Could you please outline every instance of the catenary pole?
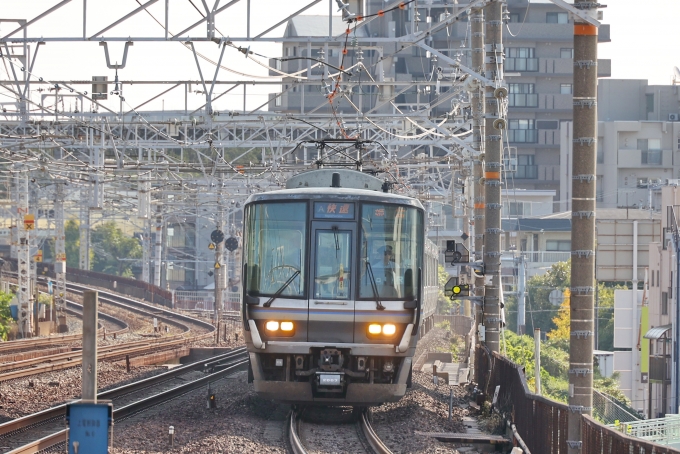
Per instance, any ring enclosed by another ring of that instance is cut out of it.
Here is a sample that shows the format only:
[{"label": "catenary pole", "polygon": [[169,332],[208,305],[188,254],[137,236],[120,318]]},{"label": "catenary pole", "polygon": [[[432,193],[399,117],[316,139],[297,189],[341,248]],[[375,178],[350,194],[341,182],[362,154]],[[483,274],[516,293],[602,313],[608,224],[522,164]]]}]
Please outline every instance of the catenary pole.
[{"label": "catenary pole", "polygon": [[500,344],[500,293],[501,289],[500,272],[501,202],[502,129],[505,129],[500,99],[503,95],[502,86],[503,54],[502,33],[503,29],[502,12],[505,1],[497,0],[488,3],[485,8],[486,30],[485,36],[486,78],[493,81],[493,85],[486,87],[485,94],[486,111],[485,120],[485,130],[486,134],[484,179],[485,183],[485,219],[483,260],[485,272],[485,287],[483,313],[483,323],[485,327],[485,345],[493,352],[498,352]]},{"label": "catenary pole", "polygon": [[[571,317],[570,331],[569,404],[567,443],[569,454],[579,454],[582,446],[581,414],[592,414],[593,364],[593,335],[595,272],[595,227],[597,123],[597,47],[598,31],[597,27],[577,18],[574,25],[573,119],[572,206],[572,234],[571,238],[572,252],[570,313]],[[596,14],[597,5],[586,0],[575,0],[574,7]]]},{"label": "catenary pole", "polygon": [[[473,125],[473,148],[478,151],[480,156],[472,156],[473,166],[473,241],[474,260],[479,261],[483,259],[483,245],[485,224],[484,220],[485,198],[483,179],[483,159],[482,155],[484,151],[484,132],[485,128],[484,119],[485,111],[484,88],[475,80],[471,87],[471,105]],[[484,16],[483,9],[477,8],[472,10],[470,15],[471,25],[471,32],[472,70],[480,74],[484,74]],[[484,293],[484,277],[476,277],[474,282],[475,296],[483,299]],[[475,303],[472,308],[476,326],[483,324],[481,306]],[[476,377],[480,377],[479,371],[475,371]]]}]

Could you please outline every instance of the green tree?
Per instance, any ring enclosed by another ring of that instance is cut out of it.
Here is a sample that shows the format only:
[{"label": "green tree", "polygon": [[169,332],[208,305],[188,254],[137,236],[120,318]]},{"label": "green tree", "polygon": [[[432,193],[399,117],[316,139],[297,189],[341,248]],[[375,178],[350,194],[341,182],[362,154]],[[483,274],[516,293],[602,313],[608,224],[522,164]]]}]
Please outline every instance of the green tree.
[{"label": "green tree", "polygon": [[92,269],[95,271],[121,276],[132,277],[132,262],[125,259],[132,259],[141,258],[142,254],[142,248],[139,240],[133,237],[126,236],[122,230],[116,226],[115,222],[111,221],[100,225],[92,230],[91,239],[92,248],[95,252],[94,256]]},{"label": "green tree", "polygon": [[532,333],[535,328],[539,328],[544,332],[548,332],[554,329],[555,325],[553,319],[557,314],[559,309],[549,302],[549,295],[551,291],[556,289],[563,291],[570,287],[571,265],[570,261],[554,263],[544,275],[534,276],[527,281],[527,291],[526,306],[527,310],[526,323],[526,333]]},{"label": "green tree", "polygon": [[437,307],[440,314],[447,314],[458,313],[463,300],[453,300],[444,294],[444,288],[450,277],[443,265],[439,265],[437,269],[437,282],[439,285],[439,292],[437,296]]},{"label": "green tree", "polygon": [[617,289],[626,289],[626,285],[601,283],[598,286],[598,292],[597,296],[598,302],[597,320],[598,326],[598,345],[595,345],[596,349],[608,351],[614,351],[613,343],[614,321],[614,291]]},{"label": "green tree", "polygon": [[552,320],[555,326],[555,328],[546,334],[549,339],[557,344],[563,345],[565,349],[569,349],[569,343],[571,326],[570,299],[570,290],[566,288],[563,292],[563,301],[556,316]]},{"label": "green tree", "polygon": [[66,263],[67,267],[78,268],[79,266],[80,243],[79,230],[79,223],[74,220],[68,220],[65,225],[65,243]]},{"label": "green tree", "polygon": [[13,321],[9,307],[10,303],[15,296],[11,293],[0,292],[0,338],[6,341]]}]

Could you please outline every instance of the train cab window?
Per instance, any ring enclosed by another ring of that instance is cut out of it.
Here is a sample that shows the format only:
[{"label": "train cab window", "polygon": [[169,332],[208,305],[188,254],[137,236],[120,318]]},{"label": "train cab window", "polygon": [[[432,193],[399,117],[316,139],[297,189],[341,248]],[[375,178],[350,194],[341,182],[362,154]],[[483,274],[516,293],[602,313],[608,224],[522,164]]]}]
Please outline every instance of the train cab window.
[{"label": "train cab window", "polygon": [[362,210],[360,248],[360,258],[361,268],[359,297],[363,299],[374,299],[374,284],[381,299],[409,299],[414,297],[413,292],[420,285],[417,281],[418,269],[423,267],[422,258],[423,244],[422,213],[414,208],[384,204],[364,204]]},{"label": "train cab window", "polygon": [[248,267],[247,276],[247,290],[250,295],[272,295],[283,288],[281,297],[305,297],[305,281],[307,273],[305,267],[307,228],[307,204],[303,202],[285,203],[260,203],[249,206],[246,213],[247,237],[245,243],[246,262]]},{"label": "train cab window", "polygon": [[334,230],[317,230],[315,242],[316,257],[314,261],[316,265],[314,280],[314,298],[325,299],[349,299],[351,295],[351,285],[352,267],[351,252],[352,236],[351,231]]}]

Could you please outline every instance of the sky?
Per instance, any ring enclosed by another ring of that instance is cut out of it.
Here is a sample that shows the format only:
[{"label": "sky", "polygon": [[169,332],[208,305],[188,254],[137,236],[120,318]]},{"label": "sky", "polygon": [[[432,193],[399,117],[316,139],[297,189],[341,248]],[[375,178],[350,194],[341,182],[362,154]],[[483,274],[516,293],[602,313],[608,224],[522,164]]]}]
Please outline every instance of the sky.
[{"label": "sky", "polygon": [[[611,42],[599,45],[599,58],[612,58],[612,78],[647,79],[650,84],[670,84],[674,66],[680,66],[680,54],[676,43],[680,43],[680,0],[610,0],[604,10],[604,23],[611,24]],[[200,79],[192,53],[179,43],[151,43],[137,42],[129,50],[127,66],[118,73],[121,79],[173,80]],[[107,75],[110,81],[114,79],[114,70],[107,69],[103,49],[95,42],[82,43],[50,43],[40,48],[33,73],[47,80],[69,79],[90,80],[93,75]],[[82,36],[82,16],[83,0],[73,0],[56,12],[30,26],[30,36]],[[250,0],[252,13],[251,34],[255,35],[308,4],[310,0]],[[137,7],[137,0],[87,0],[88,35],[95,33]],[[0,0],[0,18],[31,18],[57,4],[60,0]],[[247,1],[242,0],[216,17],[216,28],[226,36],[244,36],[246,32],[245,18]],[[148,35],[162,33],[162,28],[147,14],[142,12],[109,32],[105,36]],[[201,17],[188,0],[170,0],[171,10],[169,30],[178,32]],[[266,78],[268,70],[244,58],[237,50],[227,49],[222,64],[238,71]],[[165,87],[134,86],[126,88],[124,109],[128,110],[165,90]],[[184,88],[173,91],[144,106],[143,109],[184,108]],[[247,109],[254,109],[267,101],[267,93],[280,91],[280,85],[259,87],[248,86]],[[238,89],[215,102],[215,110],[243,109],[242,90]],[[250,50],[268,57],[281,56],[281,45],[274,43],[253,43]],[[214,43],[195,43],[197,51],[217,62],[220,48]],[[188,97],[189,105],[199,106],[204,100],[204,95],[195,92],[203,87],[193,86]],[[122,59],[123,43],[111,43],[109,47],[112,63]],[[164,22],[164,2],[160,0],[148,9],[159,21]],[[303,14],[328,14],[328,0],[323,0]],[[201,68],[206,79],[212,79],[215,66],[201,60]],[[0,22],[0,36],[4,36],[17,26],[13,23]],[[218,79],[237,80],[243,76],[221,70]],[[188,34],[204,35],[205,25],[200,25]],[[281,36],[284,30],[282,25],[267,36]],[[0,78],[6,78],[10,68],[0,67]],[[48,92],[34,93],[32,99],[37,100]],[[12,101],[6,96],[0,96],[0,103]],[[201,0],[193,0],[194,4],[201,8]],[[223,86],[215,88],[215,94],[220,94]],[[336,14],[335,0],[330,0]],[[46,96],[45,106],[51,99]],[[107,105],[114,107],[110,100]]]},{"label": "sky", "polygon": [[598,50],[599,58],[612,59],[612,78],[621,79],[647,79],[651,85],[667,85],[671,83],[674,66],[680,67],[680,8],[680,0],[611,0],[602,2],[608,6],[602,10],[604,14],[604,23],[610,24],[612,42],[601,44]]}]

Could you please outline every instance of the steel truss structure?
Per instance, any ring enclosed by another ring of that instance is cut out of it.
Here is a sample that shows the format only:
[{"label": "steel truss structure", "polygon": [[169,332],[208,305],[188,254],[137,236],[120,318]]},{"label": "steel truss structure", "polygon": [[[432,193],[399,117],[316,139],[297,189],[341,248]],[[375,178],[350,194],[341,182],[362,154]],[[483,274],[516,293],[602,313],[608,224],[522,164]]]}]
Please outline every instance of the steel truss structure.
[{"label": "steel truss structure", "polygon": [[[472,165],[480,161],[483,142],[479,136],[473,140],[473,122],[482,122],[471,114],[471,98],[479,99],[485,88],[499,94],[494,115],[501,119],[507,112],[501,61],[496,75],[472,69],[465,64],[472,52],[469,40],[464,48],[436,47],[433,37],[446,33],[447,27],[496,0],[472,0],[464,5],[447,5],[443,2],[390,2],[377,11],[367,11],[361,2],[328,1],[328,36],[271,36],[271,32],[321,1],[316,0],[294,10],[264,31],[251,31],[250,0],[240,0],[247,4],[246,36],[235,37],[219,36],[219,16],[240,1],[203,1],[200,21],[174,16],[169,0],[164,0],[163,17],[153,16],[159,27],[146,30],[144,36],[115,36],[118,27],[149,11],[159,0],[149,0],[94,33],[89,24],[97,14],[86,0],[64,0],[32,18],[0,21],[16,23],[16,28],[0,38],[0,48],[9,78],[0,81],[0,93],[13,102],[3,103],[0,118],[0,188],[5,218],[20,222],[20,206],[10,196],[23,187],[10,184],[24,174],[34,189],[24,196],[38,213],[56,213],[42,222],[38,214],[37,247],[55,235],[63,239],[63,222],[76,217],[80,223],[80,268],[89,268],[92,251],[89,235],[95,224],[106,219],[128,224],[141,235],[143,250],[141,279],[165,286],[164,270],[173,264],[212,262],[206,253],[168,246],[168,227],[190,223],[225,227],[225,219],[236,219],[242,201],[250,194],[282,187],[288,177],[306,169],[352,163],[391,182],[395,191],[421,198],[428,204],[452,204],[465,221],[461,229],[477,239],[471,225],[472,208],[480,195],[472,191]],[[199,79],[118,80],[105,86],[113,102],[105,102],[101,93],[89,93],[92,81],[76,78],[61,81],[33,71],[42,48],[58,43],[87,42],[101,47],[109,69],[124,69],[135,42],[151,42],[184,47],[196,63]],[[322,48],[317,57],[308,56],[301,70],[292,73],[281,69],[292,58],[268,58],[249,49],[262,41]],[[414,50],[434,68],[431,76],[420,81],[385,77],[384,61]],[[40,28],[62,8],[77,8],[83,15],[68,27],[79,36],[45,36]],[[390,17],[405,13],[410,32],[401,36],[384,37],[358,33],[368,25]],[[270,75],[252,78],[233,67],[222,65],[235,53],[266,67]],[[247,86],[273,86],[281,92],[254,109],[246,109]],[[150,111],[142,109],[161,97],[184,91],[184,109]],[[373,143],[368,146],[333,146],[317,148],[304,141],[320,141],[326,138],[350,138]],[[244,109],[215,110],[214,105],[222,96],[243,92]],[[313,92],[297,109],[272,110],[280,96],[297,97]],[[126,43],[122,60],[112,64],[107,44],[113,42]],[[212,60],[199,51],[200,42],[216,42],[220,56]],[[147,98],[130,101],[123,96],[131,87],[144,85]],[[333,30],[335,7],[341,6],[345,27]],[[202,88],[203,99],[197,103],[188,96],[192,86]],[[418,94],[417,102],[404,104],[396,101],[404,93]],[[180,33],[170,33],[168,23],[187,22]],[[226,70],[244,77],[225,81],[220,75]],[[447,7],[446,14],[429,15],[432,7]],[[57,241],[57,260],[64,257],[62,241]],[[207,61],[214,69],[214,74],[203,73]],[[77,108],[66,111],[65,102],[74,102]],[[337,61],[332,59],[328,49],[337,49]],[[356,56],[345,66],[343,55]],[[496,129],[485,134],[501,135]],[[237,269],[228,276],[238,278]]]}]

